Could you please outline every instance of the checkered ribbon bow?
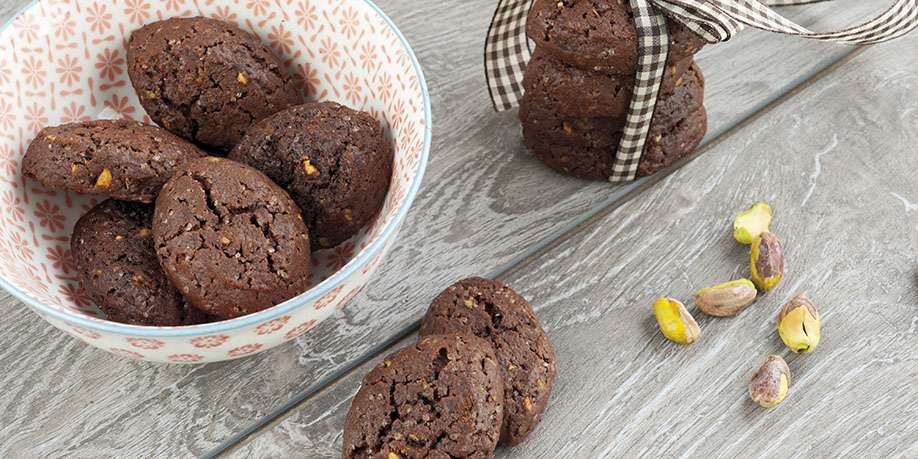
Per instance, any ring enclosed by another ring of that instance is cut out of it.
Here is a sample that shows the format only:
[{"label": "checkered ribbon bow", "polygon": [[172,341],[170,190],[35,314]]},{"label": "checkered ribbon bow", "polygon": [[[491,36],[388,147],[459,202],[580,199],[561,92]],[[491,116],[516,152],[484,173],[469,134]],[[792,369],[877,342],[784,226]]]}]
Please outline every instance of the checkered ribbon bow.
[{"label": "checkered ribbon bow", "polygon": [[[777,33],[846,44],[867,44],[883,42],[902,36],[918,26],[918,0],[897,0],[885,12],[859,25],[838,31],[822,33],[813,32],[782,16],[769,7],[812,3],[825,0],[629,0],[636,25],[639,55],[634,89],[621,140],[616,151],[610,182],[630,181],[635,178],[652,119],[667,60],[669,38],[664,14],[681,23],[711,44],[729,40],[746,26]],[[485,68],[491,98],[497,111],[507,110],[517,105],[523,93],[521,84],[526,65],[531,55],[525,31],[525,22],[532,0],[499,0],[487,37],[485,47]]]}]

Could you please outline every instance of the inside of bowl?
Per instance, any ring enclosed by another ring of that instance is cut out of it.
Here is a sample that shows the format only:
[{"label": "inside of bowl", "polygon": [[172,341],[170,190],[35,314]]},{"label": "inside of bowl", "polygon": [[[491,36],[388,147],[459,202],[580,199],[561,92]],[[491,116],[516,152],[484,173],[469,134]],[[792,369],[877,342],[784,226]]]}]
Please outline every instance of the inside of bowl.
[{"label": "inside of bowl", "polygon": [[81,288],[70,252],[70,236],[75,220],[103,198],[47,189],[35,182],[20,177],[21,158],[36,133],[45,126],[98,118],[122,117],[150,122],[133,91],[126,70],[126,41],[132,31],[147,23],[175,16],[208,16],[228,21],[256,34],[284,59],[290,73],[297,75],[310,100],[332,100],[370,113],[380,121],[396,146],[392,182],[385,204],[376,220],[358,235],[338,247],[313,254],[311,282],[315,286],[359,256],[379,236],[406,198],[406,192],[418,172],[424,138],[425,120],[423,95],[417,72],[401,40],[374,8],[364,1],[330,2],[252,0],[244,2],[215,2],[199,0],[43,0],[32,5],[0,33],[0,260],[0,275],[7,286],[45,306],[98,318],[103,317]]}]

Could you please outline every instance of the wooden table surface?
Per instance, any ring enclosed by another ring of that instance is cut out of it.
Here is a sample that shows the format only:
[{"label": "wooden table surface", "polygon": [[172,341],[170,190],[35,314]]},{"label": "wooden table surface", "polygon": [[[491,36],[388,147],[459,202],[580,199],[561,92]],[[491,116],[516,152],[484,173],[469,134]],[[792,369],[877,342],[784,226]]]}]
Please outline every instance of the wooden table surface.
[{"label": "wooden table surface", "polygon": [[[364,374],[386,354],[414,339],[415,326],[431,298],[448,284],[469,274],[496,277],[508,282],[532,302],[557,351],[558,375],[551,402],[540,427],[522,446],[498,450],[497,457],[786,457],[918,457],[918,173],[918,34],[894,44],[852,48],[747,31],[729,43],[708,47],[696,57],[705,74],[710,133],[699,155],[647,180],[624,186],[584,182],[552,174],[524,152],[515,113],[494,114],[489,105],[481,65],[481,47],[495,1],[380,1],[411,42],[427,74],[434,111],[434,140],[424,184],[397,242],[372,283],[344,310],[292,343],[243,360],[199,366],[156,365],[115,358],[60,333],[10,296],[0,292],[0,303],[7,313],[0,334],[0,457],[195,457],[337,457],[344,416]],[[703,337],[689,348],[671,344],[659,334],[649,307],[662,294],[689,300],[696,289],[746,274],[748,252],[730,239],[731,214],[762,198],[776,207],[775,230],[784,240],[788,273],[781,286],[733,319],[714,319],[698,315]],[[814,354],[789,355],[774,332],[774,310],[796,292],[807,292],[822,309],[823,341]],[[786,402],[771,411],[755,407],[744,392],[750,375],[766,356],[784,354],[794,379]],[[838,28],[888,2],[838,1],[782,10],[790,17],[815,29]],[[27,0],[0,0],[0,21],[6,22]]]}]

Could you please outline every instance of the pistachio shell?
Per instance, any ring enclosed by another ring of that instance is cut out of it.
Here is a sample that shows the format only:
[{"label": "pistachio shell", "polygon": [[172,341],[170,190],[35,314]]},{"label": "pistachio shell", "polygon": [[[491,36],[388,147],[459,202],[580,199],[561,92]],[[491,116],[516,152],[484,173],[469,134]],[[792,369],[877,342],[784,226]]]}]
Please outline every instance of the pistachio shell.
[{"label": "pistachio shell", "polygon": [[739,279],[708,288],[704,288],[698,291],[695,298],[695,303],[702,312],[711,316],[722,317],[734,316],[755,301],[757,294],[756,287],[747,279]]}]

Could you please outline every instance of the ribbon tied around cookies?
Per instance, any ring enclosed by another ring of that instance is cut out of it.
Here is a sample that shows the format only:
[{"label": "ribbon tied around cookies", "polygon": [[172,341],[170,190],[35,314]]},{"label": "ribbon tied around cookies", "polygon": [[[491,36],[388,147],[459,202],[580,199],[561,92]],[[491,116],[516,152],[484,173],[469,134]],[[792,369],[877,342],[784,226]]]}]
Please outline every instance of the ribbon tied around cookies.
[{"label": "ribbon tied around cookies", "polygon": [[[616,151],[609,153],[615,155],[609,180],[615,183],[635,180],[650,127],[667,63],[669,38],[666,22],[667,17],[682,24],[710,44],[728,41],[746,26],[775,33],[844,44],[874,44],[901,37],[918,26],[918,0],[897,0],[884,12],[858,25],[833,32],[814,32],[780,15],[771,6],[797,5],[828,0],[629,0],[637,30],[638,60],[633,92],[621,138]],[[485,66],[488,88],[496,111],[505,111],[517,106],[523,94],[522,79],[531,54],[525,30],[526,19],[533,0],[499,0],[485,43]],[[558,0],[561,7],[567,0]]]}]

